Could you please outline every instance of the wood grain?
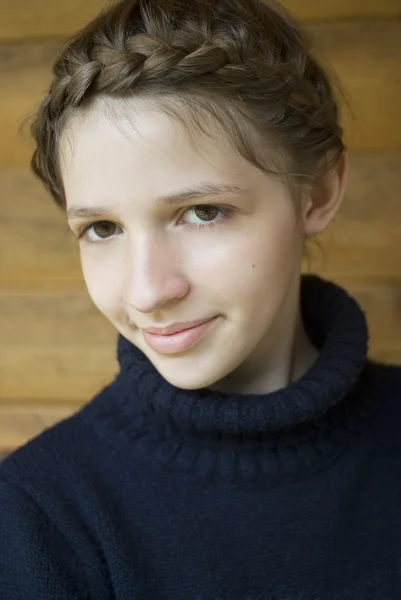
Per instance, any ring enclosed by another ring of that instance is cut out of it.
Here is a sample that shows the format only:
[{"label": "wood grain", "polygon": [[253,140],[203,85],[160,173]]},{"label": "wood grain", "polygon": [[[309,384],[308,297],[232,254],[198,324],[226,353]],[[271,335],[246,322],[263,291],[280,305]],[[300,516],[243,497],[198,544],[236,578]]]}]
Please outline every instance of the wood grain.
[{"label": "wood grain", "polygon": [[64,348],[80,346],[84,350],[90,350],[95,347],[115,347],[116,331],[109,321],[104,317],[93,303],[88,293],[48,292],[15,293],[3,292],[0,296],[0,348],[27,346],[31,348],[39,347],[43,348],[52,347]]},{"label": "wood grain", "polygon": [[[401,113],[398,109],[401,92],[401,21],[356,22],[314,25],[311,30],[320,57],[325,64],[329,63],[337,74],[346,94],[347,101],[339,98],[342,109],[342,122],[345,128],[345,139],[351,148],[367,149],[382,148],[401,148]],[[32,153],[33,145],[29,135],[29,120],[46,91],[51,79],[51,66],[61,46],[51,43],[0,45],[0,129],[2,133],[0,140],[0,166],[28,164]]]},{"label": "wood grain", "polygon": [[342,218],[361,222],[370,221],[395,221],[401,224],[401,204],[400,200],[401,180],[401,147],[395,154],[387,153],[383,151],[375,151],[367,153],[349,152],[349,178],[347,192],[340,213]]},{"label": "wood grain", "polygon": [[336,19],[354,19],[377,18],[399,17],[401,14],[401,0],[323,0],[282,0],[282,3],[296,16],[302,19],[307,20],[323,19],[327,20]]},{"label": "wood grain", "polygon": [[[400,253],[401,246],[400,237],[400,226],[398,222],[368,221],[362,222],[358,220],[352,221],[337,218],[324,233],[308,240],[309,247],[311,251],[310,269],[330,278],[357,282],[366,280],[379,282],[383,279],[392,280],[398,280],[401,274]],[[313,242],[320,243],[320,247]]]},{"label": "wood grain", "polygon": [[47,44],[30,44],[6,45],[0,46],[0,129],[2,133],[0,140],[0,165],[28,164],[34,147],[29,134],[29,120],[33,115],[37,106],[44,96],[51,81],[51,68],[60,47],[57,43]]},{"label": "wood grain", "polygon": [[[2,334],[0,341],[0,399],[4,401],[20,401],[36,403],[38,399],[56,402],[84,402],[112,379],[118,368],[116,357],[116,344],[117,334],[112,325],[94,307],[88,295],[47,293],[32,294],[0,294],[0,327]],[[356,298],[367,315],[371,336],[370,354],[373,358],[394,360],[401,364],[401,278],[398,282],[369,284],[342,283]]]},{"label": "wood grain", "polygon": [[34,405],[38,400],[76,402],[88,399],[111,380],[117,371],[116,348],[117,331],[96,308],[87,293],[5,293],[0,294],[0,389],[0,399],[31,401]]},{"label": "wood grain", "polygon": [[316,55],[344,92],[345,98],[339,97],[346,142],[350,148],[372,149],[379,148],[401,148],[401,132],[395,132],[393,127],[398,127],[401,114],[399,107],[401,95],[401,20],[397,21],[388,21],[332,23],[323,24],[310,29],[316,48]]},{"label": "wood grain", "polygon": [[[53,2],[49,4],[49,0],[2,0],[0,4],[0,40],[14,40],[19,39],[52,36],[64,36],[72,34],[98,13],[106,4],[106,0],[70,0],[66,2]],[[284,0],[283,4],[296,16],[304,20],[327,19],[364,18],[379,18],[398,17],[401,13],[401,0],[324,0]]]},{"label": "wood grain", "polygon": [[112,380],[117,370],[114,345],[90,346],[68,346],[62,347],[53,345],[43,346],[39,344],[31,346],[11,346],[7,348],[0,347],[1,354],[0,373],[0,399],[8,399],[13,402],[23,400],[36,404],[39,399],[56,403],[60,401],[83,402],[91,397]]},{"label": "wood grain", "polygon": [[[52,65],[60,48],[60,41],[84,25],[105,5],[106,0],[51,2],[47,0],[0,0],[0,221],[3,227],[0,244],[0,460],[48,427],[72,414],[111,380],[117,372],[116,347],[117,332],[93,304],[86,290],[81,271],[78,246],[67,226],[64,215],[27,169],[34,145],[29,137],[28,123],[20,133],[25,118],[32,114],[50,84]],[[356,298],[367,315],[370,333],[370,357],[380,361],[401,365],[401,113],[399,109],[401,94],[401,0],[283,0],[289,10],[305,21],[315,43],[315,54],[342,84],[346,98],[339,97],[346,142],[351,149],[351,167],[348,193],[338,217],[329,229],[316,239],[323,251],[311,243],[311,258],[302,271],[313,271],[344,286]]]},{"label": "wood grain", "polygon": [[35,405],[19,403],[7,404],[0,404],[0,461],[13,451],[42,432],[44,430],[58,422],[70,416],[79,409],[80,404],[76,405],[72,403],[63,404],[59,403],[48,404],[39,402]]},{"label": "wood grain", "polygon": [[0,289],[7,290],[29,290],[37,288],[66,289],[84,290],[84,286],[79,259],[79,251],[76,241],[67,225],[65,214],[55,203],[39,181],[30,173],[29,169],[3,168],[0,172],[0,221],[4,225],[0,239]]},{"label": "wood grain", "polygon": [[[44,429],[67,417],[88,401],[105,385],[110,382],[119,369],[115,356],[116,332],[109,322],[98,312],[86,294],[37,293],[33,294],[0,294],[0,329],[2,333],[0,340],[0,454],[4,456],[38,434]],[[370,357],[380,361],[401,365],[401,282],[390,284],[343,284],[359,302],[367,317],[370,331]]]},{"label": "wood grain", "polygon": [[0,4],[0,40],[16,40],[20,39],[53,36],[68,36],[83,26],[99,12],[106,4],[106,0],[87,0],[83,2],[79,0],[70,0],[66,2],[50,2],[48,0],[7,0],[2,0]]},{"label": "wood grain", "polygon": [[[323,254],[312,239],[310,243],[312,256],[310,268],[330,277],[350,280],[397,279],[401,278],[401,204],[399,197],[401,186],[401,153],[392,155],[374,153],[368,154],[350,153],[350,174],[348,192],[338,217],[321,236],[315,238],[323,249]],[[39,182],[26,169],[14,168],[4,169],[0,170],[0,220],[3,226],[0,242],[0,286],[2,290],[27,292],[35,290],[86,291],[80,264],[78,243],[68,228],[64,213],[58,208]]]}]

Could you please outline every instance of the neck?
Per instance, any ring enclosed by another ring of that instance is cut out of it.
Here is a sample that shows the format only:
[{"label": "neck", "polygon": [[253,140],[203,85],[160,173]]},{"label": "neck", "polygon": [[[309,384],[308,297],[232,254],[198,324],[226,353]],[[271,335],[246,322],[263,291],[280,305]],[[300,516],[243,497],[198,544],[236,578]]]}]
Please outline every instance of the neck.
[{"label": "neck", "polygon": [[301,314],[299,299],[299,284],[287,296],[287,300],[268,336],[268,340],[263,340],[257,347],[248,359],[242,363],[239,367],[222,379],[207,388],[212,391],[219,391],[225,394],[265,394],[277,391],[300,379],[311,367],[319,356],[319,352],[313,345],[307,336]]},{"label": "neck", "polygon": [[[271,374],[270,378],[262,378],[262,370],[253,365],[255,377],[242,384],[237,373],[237,385],[233,393],[207,389],[191,390],[180,389],[168,383],[157,371],[146,355],[120,335],[118,354],[121,371],[119,379],[130,401],[124,404],[129,413],[129,406],[139,407],[157,414],[159,419],[171,424],[182,430],[197,431],[201,434],[232,435],[241,437],[246,431],[260,434],[296,427],[307,422],[316,423],[316,419],[324,416],[347,396],[356,392],[360,393],[360,382],[366,359],[368,340],[368,331],[365,317],[358,304],[339,286],[313,275],[302,276],[302,287],[299,299],[305,331],[299,324],[298,317],[293,316],[293,324],[287,331],[292,332],[292,336],[274,337],[280,341],[280,349],[270,353],[271,362],[265,361],[264,366]],[[264,388],[268,385],[275,391],[258,393],[240,391],[238,384]],[[274,362],[281,365],[283,354],[288,358],[281,373],[272,366]],[[255,374],[260,374],[259,382]]]},{"label": "neck", "polygon": [[[121,370],[116,383],[118,390],[110,404],[106,397],[101,409],[117,430],[136,443],[144,461],[149,461],[151,446],[160,441],[163,460],[174,462],[186,470],[193,468],[203,475],[210,473],[215,477],[250,479],[300,476],[300,472],[309,472],[312,466],[330,461],[353,442],[358,431],[371,418],[372,384],[372,370],[367,360],[368,332],[365,316],[357,303],[343,289],[331,282],[310,275],[303,276],[300,297],[301,314],[305,330],[295,316],[291,327],[276,330],[289,334],[278,339],[280,348],[278,358],[271,352],[264,366],[272,373],[269,379],[262,378],[260,369],[256,369],[246,384],[266,390],[268,386],[276,391],[257,394],[243,392],[239,374],[234,394],[208,389],[188,390],[177,388],[164,379],[144,353],[123,337],[119,336],[118,355]],[[285,369],[281,372],[271,366],[274,359],[278,365],[286,357]]]}]

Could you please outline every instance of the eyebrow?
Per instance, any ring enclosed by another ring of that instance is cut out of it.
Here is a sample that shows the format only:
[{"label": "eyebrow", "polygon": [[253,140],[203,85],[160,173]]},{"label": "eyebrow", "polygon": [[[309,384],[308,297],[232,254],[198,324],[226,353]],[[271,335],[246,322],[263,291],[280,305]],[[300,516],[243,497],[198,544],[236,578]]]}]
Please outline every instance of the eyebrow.
[{"label": "eyebrow", "polygon": [[[245,192],[244,189],[238,186],[221,184],[207,183],[198,186],[184,189],[177,193],[159,197],[156,201],[156,206],[160,207],[173,206],[177,206],[202,198],[209,196],[216,196],[230,193],[237,194]],[[83,207],[73,206],[66,211],[68,219],[80,218],[84,217],[91,218],[95,218],[107,216],[111,213],[107,208],[99,207]]]}]

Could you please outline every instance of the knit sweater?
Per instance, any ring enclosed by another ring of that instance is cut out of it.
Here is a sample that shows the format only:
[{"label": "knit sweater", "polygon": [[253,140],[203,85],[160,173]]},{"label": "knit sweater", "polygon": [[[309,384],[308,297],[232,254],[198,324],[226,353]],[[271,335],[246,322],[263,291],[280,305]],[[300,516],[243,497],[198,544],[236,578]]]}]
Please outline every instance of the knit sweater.
[{"label": "knit sweater", "polygon": [[119,334],[117,348],[120,369],[114,380],[70,417],[50,427],[8,456],[0,466],[0,600],[401,600],[401,368],[367,360],[368,332],[365,316],[357,302],[338,285],[313,275],[302,275],[300,298],[301,312],[307,335],[320,353],[316,361],[303,376],[286,387],[266,394],[231,395],[205,389],[187,391],[173,386],[159,374],[144,353]]}]

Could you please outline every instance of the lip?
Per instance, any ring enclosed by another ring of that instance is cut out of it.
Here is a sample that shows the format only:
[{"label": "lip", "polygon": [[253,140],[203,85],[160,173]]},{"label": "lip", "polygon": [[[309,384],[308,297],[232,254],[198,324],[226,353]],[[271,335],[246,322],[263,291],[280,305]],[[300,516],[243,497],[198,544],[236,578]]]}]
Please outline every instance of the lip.
[{"label": "lip", "polygon": [[203,318],[205,319],[200,319],[188,322],[176,323],[172,325],[167,327],[161,328],[152,327],[143,329],[144,332],[161,336],[164,335],[164,336],[174,334],[197,326],[209,321],[211,318]]},{"label": "lip", "polygon": [[184,351],[192,346],[205,334],[212,328],[218,319],[218,317],[214,317],[214,318],[201,322],[201,324],[189,328],[169,335],[159,335],[143,330],[143,336],[149,346],[154,350],[163,354],[171,354]]}]

